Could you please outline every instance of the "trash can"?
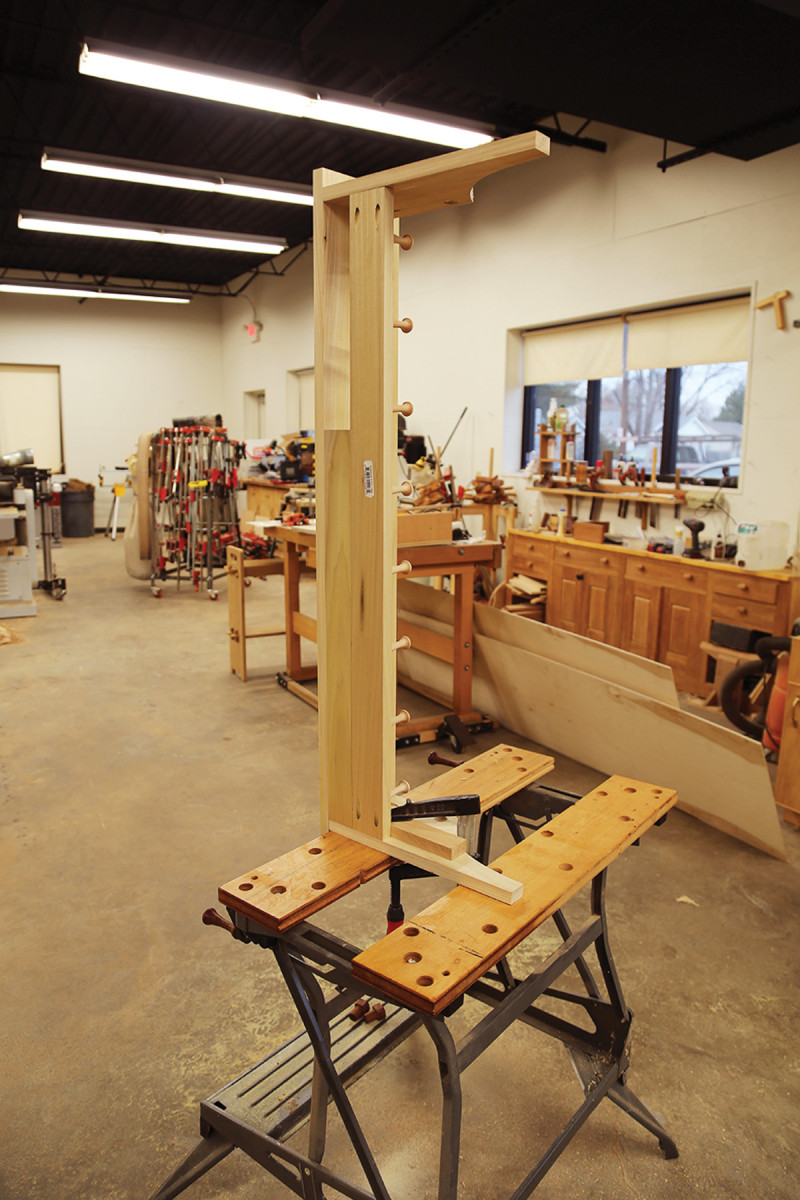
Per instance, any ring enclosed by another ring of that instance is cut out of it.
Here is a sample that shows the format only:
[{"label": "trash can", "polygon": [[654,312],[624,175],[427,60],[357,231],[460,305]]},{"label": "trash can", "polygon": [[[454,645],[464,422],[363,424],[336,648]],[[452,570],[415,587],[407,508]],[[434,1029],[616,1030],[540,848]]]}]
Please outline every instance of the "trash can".
[{"label": "trash can", "polygon": [[62,489],[60,496],[62,535],[66,537],[91,537],[94,532],[94,488],[91,486],[85,489],[79,490]]}]

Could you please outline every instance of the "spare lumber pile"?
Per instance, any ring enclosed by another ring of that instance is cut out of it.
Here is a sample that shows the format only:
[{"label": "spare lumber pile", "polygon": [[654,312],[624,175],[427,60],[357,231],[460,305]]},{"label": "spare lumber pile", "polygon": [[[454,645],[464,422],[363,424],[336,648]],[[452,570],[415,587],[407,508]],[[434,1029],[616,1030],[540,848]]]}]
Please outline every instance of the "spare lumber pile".
[{"label": "spare lumber pile", "polygon": [[465,492],[464,501],[487,504],[516,504],[516,495],[513,489],[507,486],[499,476],[476,476]]}]

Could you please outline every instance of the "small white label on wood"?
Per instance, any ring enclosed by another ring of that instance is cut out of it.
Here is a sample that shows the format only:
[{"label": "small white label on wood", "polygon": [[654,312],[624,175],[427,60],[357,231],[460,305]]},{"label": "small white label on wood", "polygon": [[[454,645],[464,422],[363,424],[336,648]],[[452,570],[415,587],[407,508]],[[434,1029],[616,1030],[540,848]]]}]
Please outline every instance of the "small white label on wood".
[{"label": "small white label on wood", "polygon": [[374,483],[374,473],[373,462],[370,460],[365,460],[363,464],[364,490],[366,498],[373,498],[375,494]]}]

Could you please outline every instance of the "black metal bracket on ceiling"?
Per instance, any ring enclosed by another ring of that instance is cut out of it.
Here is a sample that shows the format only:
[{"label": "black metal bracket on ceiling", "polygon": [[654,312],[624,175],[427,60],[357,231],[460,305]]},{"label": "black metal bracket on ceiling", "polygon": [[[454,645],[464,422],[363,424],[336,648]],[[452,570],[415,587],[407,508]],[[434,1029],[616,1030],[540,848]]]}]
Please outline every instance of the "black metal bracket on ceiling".
[{"label": "black metal bracket on ceiling", "polygon": [[[735,147],[736,143],[763,134],[768,131],[796,121],[800,115],[799,105],[748,126],[742,127],[670,157],[667,156],[668,138],[663,139],[662,158],[656,164],[663,174],[670,167],[713,153],[731,153],[731,147]],[[752,156],[757,157],[764,153],[763,149]],[[740,157],[734,153],[732,157]]]},{"label": "black metal bracket on ceiling", "polygon": [[[42,270],[27,270],[24,276],[13,275],[12,269],[0,266],[0,280],[19,285],[52,285],[66,289],[80,286],[95,290],[98,294],[120,292],[147,294],[166,297],[238,297],[259,275],[283,276],[308,249],[310,242],[305,242],[294,248],[295,252],[279,270],[273,259],[249,271],[242,282],[234,289],[227,283],[221,286],[190,283],[180,283],[167,286],[158,281],[141,278],[134,284],[116,280],[112,277],[96,275],[76,277],[67,273]],[[290,253],[286,251],[282,257]]]},{"label": "black metal bracket on ceiling", "polygon": [[592,123],[590,119],[585,120],[575,133],[570,133],[562,128],[557,114],[553,113],[551,118],[556,122],[554,126],[540,124],[534,125],[534,129],[547,135],[554,142],[561,145],[576,147],[602,153],[607,152],[607,143],[603,140],[582,136],[584,130]]}]

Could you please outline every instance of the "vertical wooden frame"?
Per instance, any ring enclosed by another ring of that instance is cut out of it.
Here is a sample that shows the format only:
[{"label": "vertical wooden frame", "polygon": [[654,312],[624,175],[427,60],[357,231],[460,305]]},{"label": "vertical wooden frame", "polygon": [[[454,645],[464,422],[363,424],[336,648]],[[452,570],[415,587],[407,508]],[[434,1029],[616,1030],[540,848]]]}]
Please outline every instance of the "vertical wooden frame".
[{"label": "vertical wooden frame", "polygon": [[348,209],[324,203],[323,188],[349,177],[324,169],[314,172],[315,455],[315,472],[317,495],[317,610],[321,831],[326,832],[332,819],[350,827],[353,821],[352,791],[350,774],[353,755],[351,709],[350,619],[351,589],[349,569],[350,491],[350,236]]},{"label": "vertical wooden frame", "polygon": [[[521,895],[521,885],[486,868],[466,854],[462,838],[425,826],[392,833],[390,796],[394,785],[396,590],[396,504],[393,489],[396,479],[397,335],[397,249],[394,241],[398,217],[471,202],[474,182],[490,173],[547,154],[547,138],[536,133],[436,158],[358,180],[324,169],[314,174],[314,237],[318,648],[321,828],[334,830],[509,902]],[[460,647],[459,665],[471,668],[471,647]],[[471,604],[471,590],[461,581],[458,605]]]}]

